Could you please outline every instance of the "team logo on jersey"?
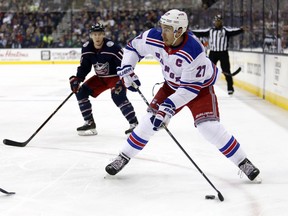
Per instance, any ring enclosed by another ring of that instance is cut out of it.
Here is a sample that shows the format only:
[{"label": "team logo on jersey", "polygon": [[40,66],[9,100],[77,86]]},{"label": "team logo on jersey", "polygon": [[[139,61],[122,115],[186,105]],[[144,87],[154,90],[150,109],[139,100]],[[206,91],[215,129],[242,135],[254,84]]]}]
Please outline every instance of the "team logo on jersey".
[{"label": "team logo on jersey", "polygon": [[107,62],[103,64],[104,63],[99,63],[97,62],[94,66],[93,64],[95,72],[97,75],[108,75],[109,73],[109,63]]},{"label": "team logo on jersey", "polygon": [[89,41],[88,41],[84,43],[83,46],[83,47],[87,47],[89,43]]},{"label": "team logo on jersey", "polygon": [[109,47],[112,47],[114,44],[114,42],[110,41],[109,41],[105,44]]}]

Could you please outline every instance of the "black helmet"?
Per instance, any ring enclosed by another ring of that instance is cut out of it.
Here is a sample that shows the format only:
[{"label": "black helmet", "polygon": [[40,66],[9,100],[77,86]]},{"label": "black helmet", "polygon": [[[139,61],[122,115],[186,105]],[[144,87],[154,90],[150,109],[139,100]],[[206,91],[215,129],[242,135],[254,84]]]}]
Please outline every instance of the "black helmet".
[{"label": "black helmet", "polygon": [[104,25],[100,23],[95,23],[97,24],[92,25],[89,30],[89,33],[94,32],[104,32],[105,30],[105,29]]},{"label": "black helmet", "polygon": [[222,21],[222,16],[219,14],[214,17],[214,21]]}]

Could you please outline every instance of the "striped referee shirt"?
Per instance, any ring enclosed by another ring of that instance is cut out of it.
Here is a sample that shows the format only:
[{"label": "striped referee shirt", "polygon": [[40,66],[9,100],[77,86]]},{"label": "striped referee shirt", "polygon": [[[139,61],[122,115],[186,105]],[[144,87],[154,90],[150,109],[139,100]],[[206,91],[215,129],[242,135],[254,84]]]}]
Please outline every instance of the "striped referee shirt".
[{"label": "striped referee shirt", "polygon": [[230,37],[237,35],[243,32],[243,29],[241,28],[235,28],[227,27],[223,26],[222,28],[217,28],[213,27],[213,28],[202,29],[192,30],[193,33],[198,37],[209,37],[209,47],[210,51],[217,51],[215,52],[222,51],[226,51],[228,50],[229,40]]}]

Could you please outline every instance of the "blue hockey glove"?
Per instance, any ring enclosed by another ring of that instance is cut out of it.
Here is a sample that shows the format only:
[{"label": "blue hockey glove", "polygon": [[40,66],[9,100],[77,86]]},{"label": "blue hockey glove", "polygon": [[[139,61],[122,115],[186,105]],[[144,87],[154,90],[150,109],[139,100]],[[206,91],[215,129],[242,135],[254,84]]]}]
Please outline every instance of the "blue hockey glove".
[{"label": "blue hockey glove", "polygon": [[83,80],[76,76],[71,76],[69,79],[71,89],[73,93],[77,93],[79,89],[80,84],[82,81]]},{"label": "blue hockey glove", "polygon": [[171,118],[175,113],[175,106],[173,102],[170,99],[166,99],[159,107],[157,113],[151,119],[152,123],[154,126],[153,130],[158,131],[159,129],[163,124],[168,125],[169,122]]},{"label": "blue hockey glove", "polygon": [[137,89],[141,84],[137,75],[135,74],[131,65],[127,65],[123,67],[117,67],[117,73],[120,78],[122,78],[126,87],[127,88],[131,91],[137,91]]}]

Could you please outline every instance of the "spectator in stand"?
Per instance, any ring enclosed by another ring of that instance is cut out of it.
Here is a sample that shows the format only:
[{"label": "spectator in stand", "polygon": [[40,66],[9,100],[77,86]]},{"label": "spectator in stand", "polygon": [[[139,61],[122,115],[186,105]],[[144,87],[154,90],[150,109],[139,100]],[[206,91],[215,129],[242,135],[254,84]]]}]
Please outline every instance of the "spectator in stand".
[{"label": "spectator in stand", "polygon": [[0,34],[0,48],[5,48],[4,44],[4,40],[3,39],[4,35],[2,34]]},{"label": "spectator in stand", "polygon": [[45,33],[42,39],[42,42],[41,47],[46,48],[47,48],[51,47],[53,42],[53,38],[50,34],[46,33]]},{"label": "spectator in stand", "polygon": [[32,22],[30,22],[28,28],[26,30],[26,35],[30,35],[34,33],[35,29]]},{"label": "spectator in stand", "polygon": [[[116,43],[125,46],[128,40],[136,34],[143,32],[145,28],[144,23],[149,22],[156,24],[159,18],[168,7],[173,7],[172,5],[186,8],[189,16],[191,0],[187,0],[177,1],[173,0],[161,1],[154,0],[144,1],[145,0],[131,1],[90,0],[83,4],[76,4],[76,8],[72,12],[71,20],[61,19],[67,15],[71,15],[66,13],[71,5],[71,1],[65,0],[54,0],[50,1],[32,0],[2,0],[0,3],[0,32],[4,33],[3,40],[9,42],[14,26],[17,25],[24,30],[22,33],[23,37],[22,48],[24,41],[27,45],[31,44],[27,41],[32,35],[25,35],[25,32],[31,22],[35,29],[39,27],[42,35],[45,31],[45,27],[49,30],[49,34],[56,31],[53,35],[54,42],[51,47],[57,47],[56,39],[62,36],[72,39],[69,43],[65,43],[65,48],[79,46],[79,37],[71,37],[75,24],[79,24],[81,28],[81,32],[80,39],[82,43],[87,40],[87,29],[93,24],[102,20],[107,20],[104,24],[107,29],[107,37],[111,38]],[[261,33],[262,20],[258,19],[261,15],[258,14],[253,20],[253,33],[248,37],[254,37],[254,41],[250,38],[244,41],[247,46],[262,47],[263,43],[262,32]],[[199,11],[193,11],[193,16],[189,17],[192,25],[199,24],[199,20],[197,20],[198,14],[202,22],[201,25],[211,21],[200,9]],[[282,35],[282,39],[285,44],[286,33],[278,32]],[[11,43],[5,42],[7,48],[11,48]],[[99,17],[97,20],[93,17]],[[132,24],[132,29],[129,28]],[[42,46],[38,45],[39,49]],[[82,36],[86,33],[86,36]]]},{"label": "spectator in stand", "polygon": [[17,38],[14,34],[13,32],[12,39],[11,48],[22,48],[21,41],[20,42],[19,38]]}]

